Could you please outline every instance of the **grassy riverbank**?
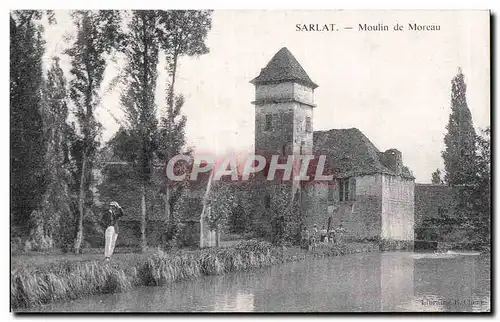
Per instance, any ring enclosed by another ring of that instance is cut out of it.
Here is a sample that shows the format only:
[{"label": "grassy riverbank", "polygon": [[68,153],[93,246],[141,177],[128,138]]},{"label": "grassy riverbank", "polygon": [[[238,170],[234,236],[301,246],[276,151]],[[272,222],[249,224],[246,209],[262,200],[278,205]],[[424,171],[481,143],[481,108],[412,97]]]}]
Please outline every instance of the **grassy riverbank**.
[{"label": "grassy riverbank", "polygon": [[139,286],[150,286],[165,285],[182,280],[196,278],[207,275],[218,275],[237,271],[270,266],[282,263],[316,257],[333,256],[364,252],[378,251],[379,245],[367,243],[354,243],[342,245],[320,245],[313,251],[306,251],[296,247],[287,248],[273,247],[270,243],[254,241],[245,241],[228,248],[193,250],[183,250],[171,253],[167,253],[160,251],[148,254],[117,254],[116,258],[111,262],[106,263],[101,260],[70,260],[50,261],[45,264],[39,263],[28,265],[22,265],[20,261],[13,261],[11,273],[11,305],[13,309],[24,307],[30,307],[51,302],[71,300],[90,295],[104,294],[124,291]]}]

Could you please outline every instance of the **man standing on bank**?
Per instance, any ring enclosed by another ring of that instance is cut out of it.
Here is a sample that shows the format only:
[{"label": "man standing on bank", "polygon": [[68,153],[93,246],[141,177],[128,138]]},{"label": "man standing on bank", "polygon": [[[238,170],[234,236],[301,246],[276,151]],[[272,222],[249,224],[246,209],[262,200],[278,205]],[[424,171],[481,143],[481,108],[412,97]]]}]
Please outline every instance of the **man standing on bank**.
[{"label": "man standing on bank", "polygon": [[116,240],[118,235],[118,222],[119,218],[123,216],[123,210],[117,202],[114,201],[109,204],[109,210],[104,214],[103,219],[104,224],[106,228],[105,233],[105,260],[109,261],[113,253],[116,244]]}]

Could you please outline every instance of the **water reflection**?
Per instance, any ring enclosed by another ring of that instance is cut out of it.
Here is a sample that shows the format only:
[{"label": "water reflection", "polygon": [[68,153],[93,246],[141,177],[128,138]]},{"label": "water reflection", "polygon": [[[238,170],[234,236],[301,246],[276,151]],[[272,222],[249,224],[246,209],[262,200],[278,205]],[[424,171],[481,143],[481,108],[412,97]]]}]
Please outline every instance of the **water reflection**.
[{"label": "water reflection", "polygon": [[380,253],[358,254],[340,257],[290,263],[274,267],[220,276],[205,277],[195,280],[180,282],[167,287],[149,287],[118,294],[101,296],[43,307],[43,311],[189,311],[235,311],[239,312],[254,311],[277,312],[318,311],[351,312],[404,311],[472,311],[490,311],[490,266],[489,257],[479,256],[458,256],[446,258],[433,258],[429,256],[415,257],[414,253],[395,252],[393,253]]},{"label": "water reflection", "polygon": [[254,311],[254,295],[251,293],[236,292],[234,297],[230,294],[223,294],[222,296],[218,296],[213,311],[216,312],[234,311],[239,312],[249,312]]}]

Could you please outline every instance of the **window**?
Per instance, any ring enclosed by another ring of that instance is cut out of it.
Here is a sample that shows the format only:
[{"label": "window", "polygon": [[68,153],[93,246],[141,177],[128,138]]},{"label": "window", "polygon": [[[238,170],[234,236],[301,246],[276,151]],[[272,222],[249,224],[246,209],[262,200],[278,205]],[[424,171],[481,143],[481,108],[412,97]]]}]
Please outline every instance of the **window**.
[{"label": "window", "polygon": [[269,209],[271,206],[271,199],[269,195],[266,195],[264,200],[265,208]]},{"label": "window", "polygon": [[301,141],[300,148],[300,155],[303,155],[305,143],[304,141]]},{"label": "window", "polygon": [[282,146],[282,155],[285,156],[286,156],[286,146],[288,145],[285,144],[283,145]]},{"label": "window", "polygon": [[328,199],[327,197],[328,203],[333,203],[334,201],[334,187],[335,189],[333,182],[329,182],[328,187]]},{"label": "window", "polygon": [[271,131],[272,129],[272,114],[266,114],[265,117],[265,126],[264,130],[267,131]]},{"label": "window", "polygon": [[344,179],[339,179],[339,200],[342,201],[353,201],[355,200],[356,192],[356,182],[355,178],[346,178]]},{"label": "window", "polygon": [[310,132],[308,133],[312,132],[312,130],[311,117],[306,117],[306,132]]},{"label": "window", "polygon": [[356,199],[356,179],[354,178],[350,178],[349,181],[350,192],[351,198],[350,200],[355,201]]},{"label": "window", "polygon": [[438,217],[440,217],[441,218],[446,216],[448,211],[449,210],[444,208],[438,207]]}]

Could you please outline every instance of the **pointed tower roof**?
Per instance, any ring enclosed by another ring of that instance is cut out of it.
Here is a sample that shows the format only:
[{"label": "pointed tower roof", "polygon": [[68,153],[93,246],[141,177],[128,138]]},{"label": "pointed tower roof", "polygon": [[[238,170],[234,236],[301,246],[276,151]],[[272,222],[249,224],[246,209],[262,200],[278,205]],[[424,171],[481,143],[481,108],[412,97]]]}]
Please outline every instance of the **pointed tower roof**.
[{"label": "pointed tower roof", "polygon": [[266,67],[262,69],[259,75],[251,81],[252,84],[259,85],[284,82],[287,81],[293,81],[313,88],[314,89],[318,87],[309,77],[305,71],[290,51],[285,46],[277,52],[269,62]]}]

